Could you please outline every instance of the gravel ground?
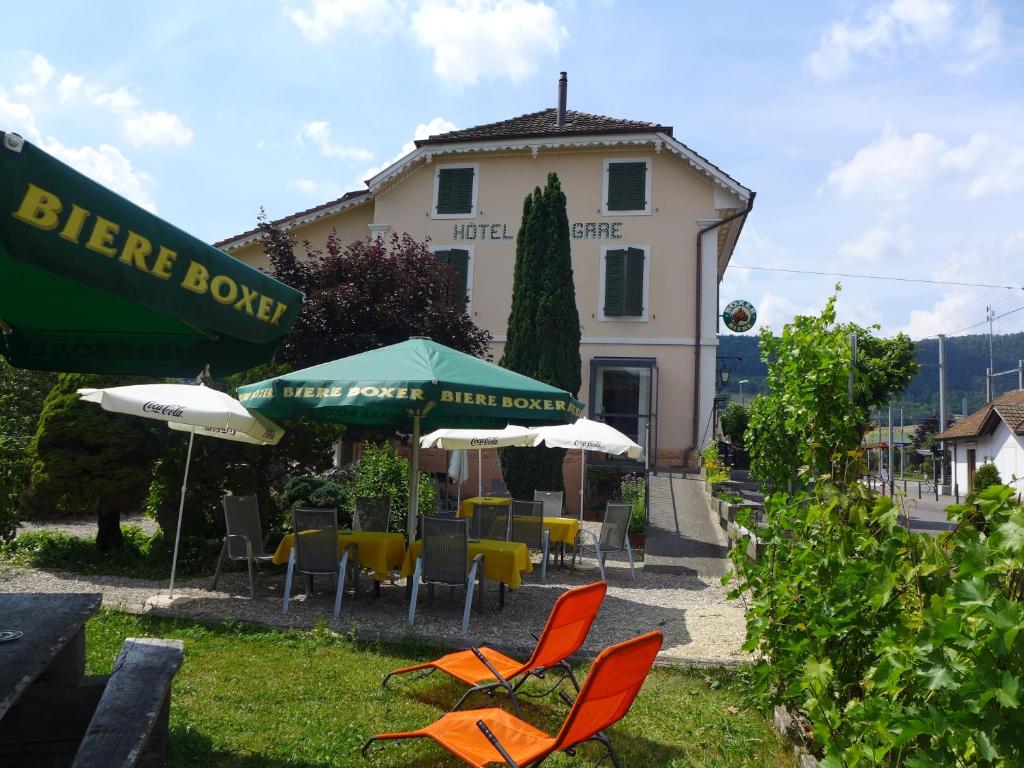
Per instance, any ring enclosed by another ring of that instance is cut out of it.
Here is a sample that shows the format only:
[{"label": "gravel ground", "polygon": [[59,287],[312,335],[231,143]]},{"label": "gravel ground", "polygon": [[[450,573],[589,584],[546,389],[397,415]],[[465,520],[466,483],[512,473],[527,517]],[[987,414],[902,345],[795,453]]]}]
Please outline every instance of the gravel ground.
[{"label": "gravel ground", "polygon": [[[362,639],[399,640],[410,633],[406,623],[408,604],[403,580],[382,585],[380,598],[373,598],[370,576],[362,577],[359,597],[346,593],[339,619],[333,619],[333,586],[325,578],[317,582],[313,596],[305,600],[299,588],[287,614],[281,614],[284,568],[264,568],[258,579],[256,600],[248,599],[248,576],[237,568],[228,569],[215,593],[209,590],[212,578],[183,580],[175,594],[184,597],[169,608],[147,609],[146,600],[162,590],[166,594],[167,582],[119,577],[92,576],[0,566],[0,592],[103,592],[105,606],[138,613],[152,612],[211,621],[228,619],[253,622],[274,627],[313,627],[321,620],[338,632],[356,631]],[[608,645],[653,629],[661,629],[667,636],[659,659],[666,663],[729,665],[748,661],[750,657],[740,649],[746,632],[742,605],[725,599],[726,590],[717,582],[688,577],[646,573],[638,566],[636,585],[631,584],[627,562],[610,560],[605,564],[610,588],[582,651],[590,657]],[[567,567],[548,567],[548,582],[540,582],[539,565],[518,590],[506,592],[505,609],[498,610],[498,586],[492,582],[486,582],[484,613],[472,612],[468,635],[459,633],[465,592],[438,588],[432,605],[421,590],[414,631],[415,636],[453,646],[488,643],[514,654],[528,654],[534,645],[530,633],[539,633],[553,603],[565,589],[599,579],[596,562],[589,558],[572,573]],[[60,525],[60,531],[75,527]]]}]

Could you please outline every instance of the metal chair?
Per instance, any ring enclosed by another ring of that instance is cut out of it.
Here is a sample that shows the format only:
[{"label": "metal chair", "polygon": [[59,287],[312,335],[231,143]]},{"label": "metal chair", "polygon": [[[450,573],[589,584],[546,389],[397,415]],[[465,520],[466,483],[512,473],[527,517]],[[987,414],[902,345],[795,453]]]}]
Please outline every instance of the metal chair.
[{"label": "metal chair", "polygon": [[463,613],[462,632],[467,633],[475,583],[479,573],[480,591],[480,604],[478,609],[482,610],[483,586],[484,575],[482,554],[477,554],[470,563],[468,546],[469,527],[467,519],[428,517],[422,518],[422,551],[417,559],[413,575],[408,618],[409,625],[413,627],[420,583],[427,584],[432,599],[435,585],[466,587],[466,599]]},{"label": "metal chair", "polygon": [[499,478],[500,479],[492,479],[489,495],[493,497],[499,496],[510,497],[510,493],[507,484],[503,479]]},{"label": "metal chair", "polygon": [[246,561],[248,565],[251,598],[255,598],[255,565],[271,563],[273,555],[265,551],[256,495],[229,495],[222,499],[225,517],[226,534],[216,566],[212,589],[216,590],[222,566],[225,560],[236,561]]},{"label": "metal chair", "polygon": [[[632,582],[636,582],[633,556],[628,537],[628,528],[632,510],[632,504],[608,502],[599,535],[585,529],[581,529],[579,543],[573,554],[572,567],[574,567],[577,552],[582,556],[583,550],[590,549],[594,551],[599,567],[602,580],[605,580],[604,560],[608,553],[625,551],[629,560]],[[584,537],[590,537],[592,544],[584,543]]]},{"label": "metal chair", "polygon": [[307,597],[312,590],[312,580],[315,575],[337,576],[337,583],[333,616],[338,617],[340,611],[350,547],[346,547],[339,560],[337,509],[306,508],[298,507],[293,512],[293,522],[295,534],[295,544],[290,554],[284,591],[283,613],[287,613],[290,599],[293,575],[296,572],[307,575]]},{"label": "metal chair", "polygon": [[474,539],[508,540],[510,531],[510,505],[476,503],[474,507],[474,512],[470,522],[470,537]]},{"label": "metal chair", "polygon": [[541,501],[533,501],[513,500],[510,505],[511,523],[510,541],[520,542],[526,544],[528,548],[539,549],[543,552],[541,575],[542,580],[546,582],[546,568],[549,554],[550,542],[550,531],[544,528],[545,504]]},{"label": "metal chair", "polygon": [[534,500],[543,502],[544,508],[544,516],[549,517],[561,517],[563,508],[564,491],[548,491],[534,490]]},{"label": "metal chair", "polygon": [[360,496],[355,499],[355,513],[353,517],[353,530],[358,530],[378,532],[388,532],[390,524],[391,496],[371,497],[364,497]]}]

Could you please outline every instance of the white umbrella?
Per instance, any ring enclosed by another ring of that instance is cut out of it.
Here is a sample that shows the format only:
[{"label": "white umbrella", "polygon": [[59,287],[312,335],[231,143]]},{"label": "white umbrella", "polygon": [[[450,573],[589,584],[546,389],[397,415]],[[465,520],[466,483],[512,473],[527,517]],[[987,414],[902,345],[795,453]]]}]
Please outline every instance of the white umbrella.
[{"label": "white umbrella", "polygon": [[460,449],[451,452],[447,470],[447,474],[450,479],[458,484],[457,499],[457,504],[461,504],[461,490],[462,484],[469,478],[469,461],[467,451]]},{"label": "white umbrella", "polygon": [[580,516],[582,520],[583,498],[585,483],[585,451],[595,451],[617,455],[625,454],[632,459],[640,459],[643,454],[643,448],[623,433],[604,423],[582,418],[571,424],[533,428],[534,439],[531,446],[545,445],[549,447],[581,450],[581,467]]},{"label": "white umbrella", "polygon": [[478,454],[478,496],[483,496],[482,487],[482,449],[531,445],[534,438],[534,432],[527,428],[509,425],[501,429],[439,429],[420,438],[420,448],[442,448],[446,450],[476,449]]},{"label": "white umbrella", "polygon": [[82,388],[77,391],[83,401],[97,403],[107,411],[166,421],[171,428],[190,433],[175,539],[169,594],[173,599],[173,592],[186,489],[194,436],[200,434],[253,444],[268,445],[276,444],[284,433],[283,429],[264,417],[250,412],[236,400],[225,393],[199,385],[164,384],[126,386],[101,389]]}]

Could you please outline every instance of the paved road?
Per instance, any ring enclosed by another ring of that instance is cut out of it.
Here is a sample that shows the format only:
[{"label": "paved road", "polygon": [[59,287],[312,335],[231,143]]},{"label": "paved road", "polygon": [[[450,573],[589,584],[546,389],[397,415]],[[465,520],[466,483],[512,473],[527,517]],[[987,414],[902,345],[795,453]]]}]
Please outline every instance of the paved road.
[{"label": "paved road", "polygon": [[951,496],[940,496],[938,502],[933,495],[918,500],[915,494],[908,492],[907,496],[903,499],[903,503],[910,517],[911,525],[911,530],[916,531],[937,534],[955,527],[955,524],[949,521],[946,511],[947,507],[955,503],[955,499]]}]

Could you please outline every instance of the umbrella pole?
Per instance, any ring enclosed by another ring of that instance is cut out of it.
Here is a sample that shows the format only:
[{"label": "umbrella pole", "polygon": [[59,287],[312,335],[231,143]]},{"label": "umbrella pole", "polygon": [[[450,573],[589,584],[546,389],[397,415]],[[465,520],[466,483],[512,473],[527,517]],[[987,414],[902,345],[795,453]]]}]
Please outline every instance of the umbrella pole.
[{"label": "umbrella pole", "polygon": [[418,510],[419,443],[421,428],[421,416],[418,412],[413,415],[413,432],[411,460],[410,483],[407,527],[408,533],[408,541],[410,546],[415,541]]},{"label": "umbrella pole", "polygon": [[585,461],[586,453],[585,449],[581,449],[581,477],[580,496],[579,519],[582,523],[583,519],[584,502],[585,492],[585,475],[586,463]]},{"label": "umbrella pole", "polygon": [[478,497],[482,497],[482,449],[478,448]]},{"label": "umbrella pole", "polygon": [[176,566],[179,548],[180,535],[182,526],[183,512],[191,456],[195,432],[190,430],[190,435],[187,453],[186,463],[180,495],[179,513],[178,518],[172,562],[172,568],[169,589],[169,596],[173,599],[173,594],[176,572]]}]

